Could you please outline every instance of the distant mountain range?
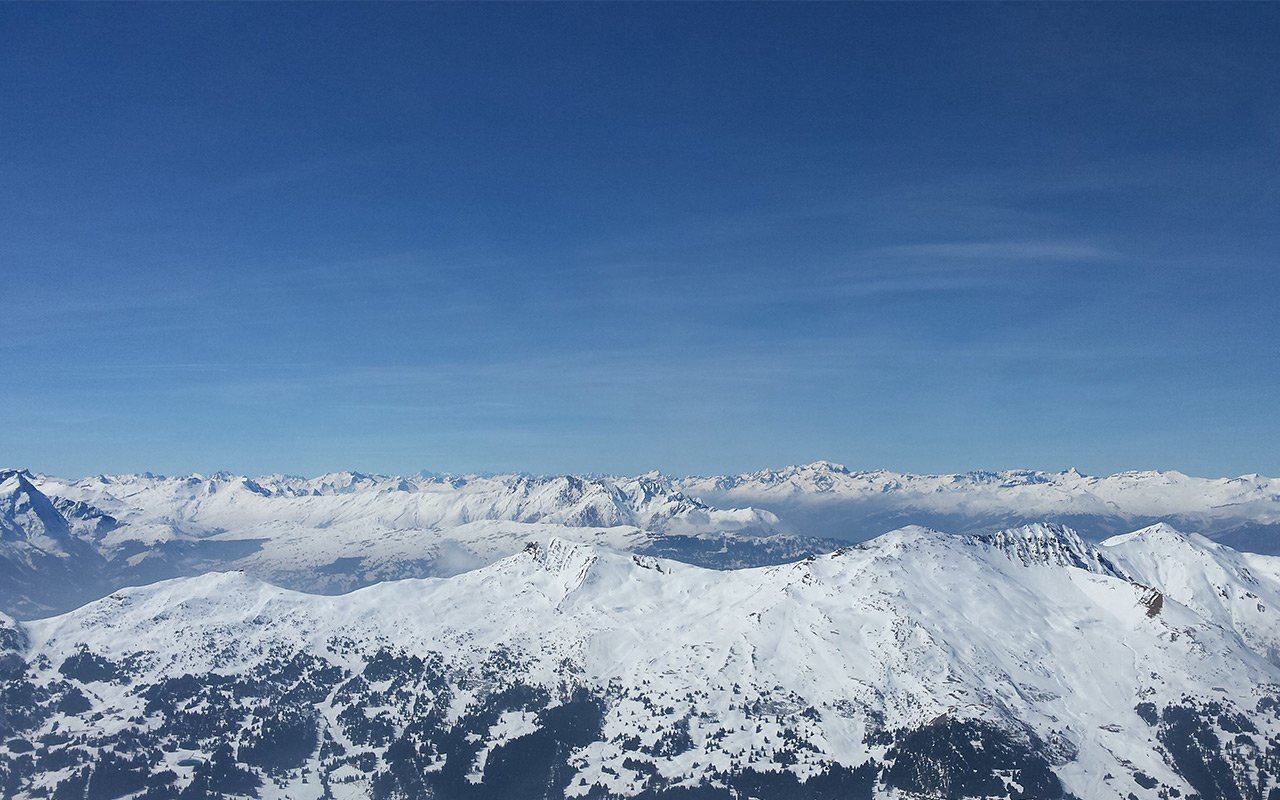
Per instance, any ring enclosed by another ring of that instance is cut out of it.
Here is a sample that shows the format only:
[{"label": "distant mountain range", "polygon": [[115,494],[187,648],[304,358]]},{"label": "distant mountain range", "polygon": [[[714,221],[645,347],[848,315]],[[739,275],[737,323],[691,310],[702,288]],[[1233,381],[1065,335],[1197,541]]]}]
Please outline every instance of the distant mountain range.
[{"label": "distant mountain range", "polygon": [[[0,785],[10,798],[396,798],[462,800],[548,797],[709,799],[1017,798],[1271,800],[1280,789],[1280,558],[1240,552],[1162,524],[1092,545],[1061,525],[1036,525],[956,536],[914,526],[791,564],[724,572],[552,537],[472,572],[445,579],[392,581],[339,596],[306,595],[274,587],[239,572],[216,573],[119,591],[68,614],[26,623],[0,617]],[[161,495],[248,518],[257,501],[360,495],[366,491],[274,494],[280,486],[218,478],[183,482],[132,478],[125,499]],[[634,508],[674,508],[664,500],[654,505],[624,491]],[[509,513],[533,513],[522,488]],[[568,481],[534,492],[576,495]],[[190,517],[178,515],[174,529],[189,536]]]},{"label": "distant mountain range", "polygon": [[632,478],[500,476],[379,476],[340,472],[311,479],[275,475],[255,478],[226,474],[167,477],[144,474],[67,480],[15,470],[0,471],[0,609],[23,619],[69,610],[118,588],[214,570],[239,569],[271,583],[308,592],[336,593],[392,579],[454,575],[518,552],[529,540],[545,544],[552,537],[720,568],[776,564],[826,552],[912,523],[960,533],[983,533],[1043,521],[1071,526],[1091,541],[1161,522],[1199,533],[1243,551],[1280,553],[1280,481],[1255,475],[1229,479],[1192,478],[1176,472],[1129,472],[1106,477],[1022,471],[924,477],[883,471],[855,472],[828,461],[731,477],[674,478],[654,473]]},{"label": "distant mountain range", "polygon": [[0,472],[0,609],[23,619],[66,611],[120,587],[215,570],[238,569],[284,587],[331,594],[391,579],[454,575],[520,551],[529,541],[545,542],[555,537],[720,567],[736,567],[783,562],[838,548],[840,542],[791,534],[772,513],[753,509],[718,510],[686,495],[664,478],[590,479],[569,476],[423,477],[407,478],[338,473],[310,480],[280,476],[254,478],[221,474],[206,477],[102,476],[69,482],[13,470]]},{"label": "distant mountain range", "polygon": [[748,505],[773,512],[795,530],[811,535],[861,541],[905,524],[919,524],[959,533],[990,531],[1015,524],[1048,521],[1072,526],[1088,539],[1097,540],[1161,522],[1201,534],[1239,550],[1280,554],[1280,480],[1256,475],[1214,479],[1191,477],[1175,471],[1132,471],[1099,478],[1070,470],[1061,473],[1021,470],[943,475],[911,475],[882,470],[853,472],[838,464],[819,462],[731,477],[689,478],[674,483],[679,489],[708,503],[729,507]]}]

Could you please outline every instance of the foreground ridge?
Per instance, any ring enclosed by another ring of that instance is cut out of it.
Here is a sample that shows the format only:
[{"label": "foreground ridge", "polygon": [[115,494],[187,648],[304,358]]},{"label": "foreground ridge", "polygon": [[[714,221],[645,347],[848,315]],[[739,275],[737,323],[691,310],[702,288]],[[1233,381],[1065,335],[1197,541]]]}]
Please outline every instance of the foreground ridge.
[{"label": "foreground ridge", "polygon": [[[1280,776],[1280,674],[1274,655],[1280,572],[1275,558],[1245,554],[1162,527],[1092,546],[1064,527],[1043,524],[981,536],[954,536],[915,526],[797,563],[725,572],[553,538],[480,569],[450,578],[388,582],[339,596],[307,595],[275,587],[235,571],[123,590],[62,617],[1,624],[5,744],[0,757],[6,796],[447,797],[1136,797],[1267,798]],[[1202,583],[1223,602],[1202,597]]]}]

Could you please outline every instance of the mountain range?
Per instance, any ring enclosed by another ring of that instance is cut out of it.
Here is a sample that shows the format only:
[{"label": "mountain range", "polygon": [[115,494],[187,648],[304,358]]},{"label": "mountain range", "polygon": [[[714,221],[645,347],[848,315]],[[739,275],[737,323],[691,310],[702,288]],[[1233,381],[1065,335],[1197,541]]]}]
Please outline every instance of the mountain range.
[{"label": "mountain range", "polygon": [[120,587],[232,568],[285,588],[335,594],[387,580],[460,574],[517,552],[529,541],[545,543],[554,537],[717,568],[738,568],[782,563],[825,552],[913,523],[967,535],[1043,521],[1070,526],[1092,542],[1158,522],[1193,531],[1243,551],[1280,553],[1280,481],[1255,475],[1226,479],[1193,478],[1176,472],[1129,472],[1105,477],[1024,471],[928,476],[879,471],[853,472],[838,464],[820,462],[729,477],[675,478],[654,473],[632,478],[522,475],[389,477],[346,472],[309,479],[278,475],[252,478],[227,474],[166,477],[147,474],[64,479],[18,470],[0,471],[0,609],[21,619],[65,612]]},{"label": "mountain range", "polygon": [[1162,522],[1196,532],[1240,550],[1280,554],[1280,480],[1255,474],[1216,479],[1193,477],[1174,471],[1129,471],[1101,477],[1085,475],[1073,469],[1057,473],[1027,470],[938,475],[912,475],[883,470],[852,471],[841,465],[824,461],[728,477],[682,479],[676,483],[682,491],[723,507],[746,505],[768,510],[805,534],[859,541],[905,524],[921,524],[957,533],[991,531],[1012,525],[1048,520],[1071,526],[1092,541]]},{"label": "mountain range", "polygon": [[1061,525],[1040,525],[958,536],[913,526],[790,564],[718,571],[557,537],[453,578],[393,580],[334,597],[304,594],[269,585],[241,572],[214,573],[124,589],[64,615],[33,621],[0,620],[0,783],[5,797],[469,798],[907,798],[911,797],[1271,799],[1280,792],[1280,558],[1244,553],[1162,524],[1092,544]]}]

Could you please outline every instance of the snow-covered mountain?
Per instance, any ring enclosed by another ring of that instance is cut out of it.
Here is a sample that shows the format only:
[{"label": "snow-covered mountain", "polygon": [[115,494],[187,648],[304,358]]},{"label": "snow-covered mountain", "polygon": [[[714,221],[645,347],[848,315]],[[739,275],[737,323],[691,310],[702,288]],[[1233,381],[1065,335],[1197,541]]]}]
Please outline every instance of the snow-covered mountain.
[{"label": "snow-covered mountain", "polygon": [[673,478],[653,473],[634,478],[531,477],[526,475],[394,477],[339,473],[308,479],[279,476],[249,478],[222,473],[210,477],[100,476],[72,481],[32,475],[34,483],[51,497],[86,503],[130,524],[116,540],[161,541],[181,536],[229,533],[245,540],[251,531],[272,539],[281,521],[300,528],[341,530],[358,539],[360,530],[445,530],[480,521],[606,528],[628,527],[669,536],[730,532],[756,536],[782,532],[859,542],[904,524],[925,524],[957,532],[992,532],[1008,526],[1009,521],[1070,523],[1088,539],[1099,539],[1163,521],[1242,549],[1260,552],[1280,551],[1280,480],[1254,475],[1215,479],[1191,477],[1178,472],[1126,472],[1104,477],[1022,470],[944,475],[915,475],[884,471],[851,471],[841,465],[821,462],[729,477]]},{"label": "snow-covered mountain", "polygon": [[1071,525],[1093,541],[1163,521],[1243,550],[1280,552],[1280,483],[1260,476],[1210,480],[1169,472],[1126,473],[1105,477],[1021,471],[942,476],[850,471],[829,461],[733,477],[676,479],[652,473],[634,478],[533,477],[524,475],[388,477],[345,472],[308,479],[276,475],[254,478],[224,474],[170,478],[149,475],[102,476],[73,480],[9,471],[0,473],[17,494],[43,497],[39,515],[0,504],[0,522],[9,541],[0,551],[0,609],[24,618],[68,610],[113,588],[213,570],[240,569],[275,584],[309,592],[342,592],[384,580],[458,574],[517,552],[528,541],[555,537],[722,568],[782,563],[856,542],[911,523],[957,532],[991,534],[1009,526],[1046,521]]},{"label": "snow-covered mountain", "polygon": [[[21,476],[21,490],[45,516],[0,511],[6,529],[29,544],[23,552],[0,550],[0,580],[12,571],[18,579],[0,582],[0,609],[24,618],[67,610],[119,587],[212,570],[241,569],[276,584],[313,592],[341,592],[389,579],[453,575],[515,553],[528,541],[561,538],[723,567],[777,563],[832,549],[839,543],[790,535],[773,514],[749,508],[718,510],[683,494],[657,474],[625,479],[537,478],[527,476],[403,478],[340,473],[309,480],[278,475],[253,479],[226,474],[169,478],[146,475],[99,477],[70,481],[24,473],[4,473]],[[68,546],[97,561],[79,574],[96,578],[66,593],[63,586],[78,579],[68,570],[44,569],[41,578],[26,579],[32,564],[65,565]]]},{"label": "snow-covered mountain", "polygon": [[524,475],[408,478],[339,473],[308,479],[283,476],[248,478],[221,473],[210,477],[100,476],[71,482],[42,477],[41,488],[51,495],[80,500],[118,515],[120,519],[195,525],[202,529],[247,530],[285,518],[305,525],[329,527],[354,523],[397,529],[427,529],[459,526],[478,521],[503,521],[556,524],[573,527],[633,527],[656,532],[695,533],[711,523],[731,528],[766,527],[775,521],[771,515],[745,510],[721,512],[681,493],[669,480],[655,474],[625,479],[591,479],[572,476],[534,477]]},{"label": "snow-covered mountain", "polygon": [[242,573],[213,574],[121,591],[64,616],[24,623],[0,619],[3,674],[0,771],[6,797],[245,796],[268,798],[529,798],[533,797],[816,798],[1269,798],[1280,780],[1280,673],[1273,651],[1280,559],[1236,552],[1162,526],[1094,546],[1060,526],[1042,524],[984,536],[955,536],[915,527],[788,565],[723,572],[556,539],[453,578],[389,582],[339,596],[304,595],[266,585]]},{"label": "snow-covered mountain", "polygon": [[94,509],[73,503],[56,504],[33,485],[30,473],[3,469],[0,473],[0,608],[20,613],[32,614],[55,608],[68,609],[97,598],[114,588],[106,578],[106,560],[85,537],[96,531],[108,529],[114,522]]},{"label": "snow-covered mountain", "polygon": [[724,507],[747,505],[772,511],[793,529],[811,535],[859,541],[904,524],[921,524],[956,532],[994,531],[1010,525],[1047,520],[1070,525],[1094,541],[1159,522],[1198,532],[1238,549],[1275,554],[1280,553],[1280,480],[1254,475],[1216,479],[1192,477],[1175,471],[1136,471],[1095,478],[1072,470],[1060,473],[1022,470],[944,475],[910,475],[881,470],[853,472],[840,464],[820,462],[728,477],[690,478],[674,483],[685,493]]},{"label": "snow-covered mountain", "polygon": [[1280,559],[1236,551],[1195,534],[1184,534],[1165,524],[1159,524],[1139,531],[1114,537],[1102,542],[1102,550],[1119,568],[1139,582],[1160,588],[1165,595],[1188,607],[1204,618],[1217,620],[1237,633],[1248,646],[1280,667],[1280,584]]}]

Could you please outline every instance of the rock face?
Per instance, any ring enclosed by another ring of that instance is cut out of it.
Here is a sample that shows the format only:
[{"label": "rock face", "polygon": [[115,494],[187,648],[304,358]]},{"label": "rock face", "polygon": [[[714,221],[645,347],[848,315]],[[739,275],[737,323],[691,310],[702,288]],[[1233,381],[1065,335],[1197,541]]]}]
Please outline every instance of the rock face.
[{"label": "rock face", "polygon": [[[1280,669],[1269,658],[1269,603],[1279,590],[1277,559],[1245,555],[1160,528],[1095,547],[1063,528],[1039,526],[978,538],[907,527],[854,547],[780,566],[722,572],[563,540],[535,543],[489,566],[450,578],[385,583],[340,596],[305,595],[270,586],[241,573],[212,574],[123,590],[66,615],[24,623],[1,618],[0,779],[5,797],[518,798],[540,797],[803,798],[1270,798],[1280,775]],[[1249,617],[1233,599],[1247,591],[1268,608]],[[1168,564],[1186,541],[1199,556]],[[1203,599],[1201,586],[1212,586],[1221,601]]]},{"label": "rock face", "polygon": [[1127,574],[1115,564],[1107,554],[1086,543],[1072,530],[1064,526],[1042,523],[998,531],[994,533],[973,535],[973,539],[1005,552],[1011,557],[1027,565],[1035,564],[1069,566],[1121,578],[1128,578]]}]

